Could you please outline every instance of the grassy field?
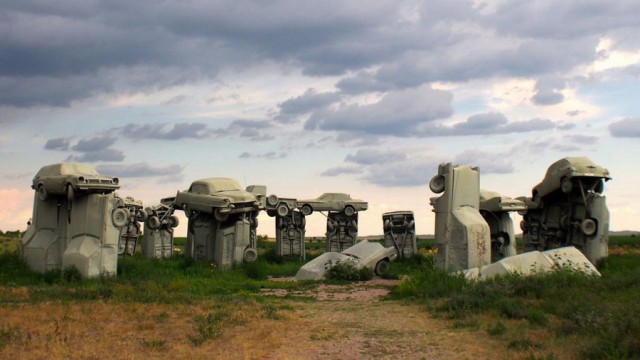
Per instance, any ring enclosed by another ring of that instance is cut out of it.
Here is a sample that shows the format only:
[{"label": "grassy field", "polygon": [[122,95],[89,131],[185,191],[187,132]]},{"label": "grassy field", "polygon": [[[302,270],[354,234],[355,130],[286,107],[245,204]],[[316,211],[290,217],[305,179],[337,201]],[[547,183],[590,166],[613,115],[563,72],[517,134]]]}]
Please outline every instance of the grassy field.
[{"label": "grassy field", "polygon": [[[407,278],[392,290],[390,299],[419,304],[431,315],[449,321],[452,328],[487,334],[507,348],[531,354],[532,358],[577,358],[600,359],[640,358],[640,236],[612,236],[609,242],[612,255],[597,265],[603,276],[599,278],[566,271],[528,277],[508,276],[484,282],[469,282],[460,277],[449,275],[433,268],[431,256],[423,255],[405,261],[392,263],[388,278]],[[261,289],[303,290],[316,286],[311,283],[272,281],[268,277],[292,276],[302,264],[301,260],[281,258],[275,255],[274,244],[261,238],[259,242],[261,256],[258,261],[227,271],[219,270],[206,263],[179,256],[166,260],[152,260],[139,256],[120,258],[117,277],[82,280],[73,268],[36,275],[28,269],[18,254],[18,238],[3,236],[0,240],[0,310],[8,310],[17,306],[39,308],[58,303],[84,307],[93,304],[112,304],[116,306],[153,308],[154,304],[167,304],[173,307],[193,306],[194,312],[190,314],[189,342],[196,347],[221,335],[224,329],[221,324],[247,321],[247,315],[266,319],[280,319],[290,308],[276,298],[261,295]],[[24,331],[0,319],[0,358],[4,347],[15,349],[25,340]],[[324,250],[324,242],[307,243],[307,261]],[[419,239],[418,245],[424,255],[433,248],[433,240]],[[140,346],[162,349],[163,344],[150,333],[148,342]],[[155,314],[158,324],[163,323],[167,311],[164,307]],[[176,247],[183,247],[185,239],[176,238]]]}]

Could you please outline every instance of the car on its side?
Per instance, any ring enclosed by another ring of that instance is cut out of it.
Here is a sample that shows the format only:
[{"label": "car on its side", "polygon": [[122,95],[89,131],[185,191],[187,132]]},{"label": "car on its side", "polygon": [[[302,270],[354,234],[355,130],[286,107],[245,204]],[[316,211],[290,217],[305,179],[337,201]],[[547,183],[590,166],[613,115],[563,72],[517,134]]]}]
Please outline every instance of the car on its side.
[{"label": "car on its side", "polygon": [[356,211],[363,211],[368,209],[368,202],[357,199],[352,199],[350,195],[345,193],[325,193],[314,199],[308,199],[298,200],[298,206],[303,214],[306,216],[310,215],[315,211],[343,211],[348,216],[354,215]]},{"label": "car on its side", "polygon": [[294,278],[297,280],[318,280],[325,279],[328,271],[339,262],[352,262],[357,269],[368,268],[374,271],[375,274],[379,276],[387,272],[389,268],[389,263],[397,259],[398,255],[394,247],[384,247],[380,243],[364,240],[339,253],[335,252],[327,252],[317,257],[301,267]]},{"label": "car on its side", "polygon": [[207,178],[194,181],[191,185],[188,190],[178,191],[174,203],[176,207],[182,209],[187,217],[190,218],[197,213],[213,213],[217,221],[225,221],[232,214],[252,212],[256,212],[264,208],[260,200],[255,194],[248,192],[241,187],[237,180],[229,178]]},{"label": "car on its side", "polygon": [[44,201],[51,195],[56,196],[62,196],[66,195],[69,200],[73,199],[75,193],[98,193],[107,194],[119,189],[119,179],[116,177],[104,176],[98,173],[96,169],[91,165],[78,163],[59,163],[45,166],[40,169],[33,179],[31,187],[37,192],[39,198]]}]

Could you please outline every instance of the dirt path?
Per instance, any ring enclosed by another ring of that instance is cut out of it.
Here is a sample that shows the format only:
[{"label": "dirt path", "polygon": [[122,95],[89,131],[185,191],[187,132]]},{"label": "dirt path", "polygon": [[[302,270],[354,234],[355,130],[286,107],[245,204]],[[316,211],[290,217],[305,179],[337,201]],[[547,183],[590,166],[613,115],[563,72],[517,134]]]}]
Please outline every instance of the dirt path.
[{"label": "dirt path", "polygon": [[[240,297],[223,302],[204,301],[193,304],[155,304],[95,302],[70,303],[4,304],[0,306],[0,358],[40,359],[45,358],[117,359],[384,359],[506,359],[518,354],[511,353],[481,330],[454,329],[451,321],[434,318],[418,304],[382,300],[392,283],[378,280],[342,286],[321,285],[305,292],[290,294],[279,292],[265,293],[266,301],[257,302]],[[223,315],[225,320],[203,323],[202,319],[212,314]],[[196,344],[193,339],[199,334],[213,335]]]}]

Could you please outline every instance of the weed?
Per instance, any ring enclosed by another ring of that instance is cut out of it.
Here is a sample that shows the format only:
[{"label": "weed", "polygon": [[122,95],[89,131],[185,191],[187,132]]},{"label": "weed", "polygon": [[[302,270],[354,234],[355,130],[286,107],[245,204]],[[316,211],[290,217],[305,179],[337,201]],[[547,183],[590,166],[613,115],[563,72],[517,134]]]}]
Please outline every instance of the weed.
[{"label": "weed", "polygon": [[507,346],[508,348],[516,350],[532,351],[535,350],[539,349],[543,346],[541,344],[529,339],[525,338],[521,339],[519,339],[510,341]]},{"label": "weed", "polygon": [[162,349],[165,347],[166,343],[164,340],[143,340],[142,343],[143,347],[148,349],[155,350]]},{"label": "weed", "polygon": [[220,337],[224,332],[224,322],[226,317],[224,313],[220,312],[213,312],[215,313],[210,313],[205,316],[197,316],[194,321],[196,335],[189,335],[189,338],[193,345],[197,346],[201,345],[207,341]]},{"label": "weed", "polygon": [[3,326],[0,330],[0,350],[4,349],[10,342],[17,340],[20,338],[20,329],[16,327],[7,327]]},{"label": "weed", "polygon": [[270,304],[265,304],[262,306],[263,312],[264,310],[263,318],[271,319],[276,320],[281,320],[282,316],[278,313],[277,309],[274,305]]},{"label": "weed", "polygon": [[358,269],[355,263],[351,261],[341,261],[332,266],[328,273],[328,278],[334,280],[359,281],[363,281],[370,280],[373,276],[373,272],[371,269],[365,268]]},{"label": "weed", "polygon": [[502,335],[506,333],[507,329],[503,322],[498,320],[494,324],[489,326],[487,329],[487,333],[492,336],[498,336]]}]

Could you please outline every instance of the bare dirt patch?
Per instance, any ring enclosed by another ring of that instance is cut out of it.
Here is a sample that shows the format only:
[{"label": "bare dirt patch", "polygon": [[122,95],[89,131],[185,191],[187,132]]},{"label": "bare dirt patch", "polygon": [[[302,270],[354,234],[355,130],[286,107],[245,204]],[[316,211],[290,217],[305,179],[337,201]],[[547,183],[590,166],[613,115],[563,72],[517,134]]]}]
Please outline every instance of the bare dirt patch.
[{"label": "bare dirt patch", "polygon": [[297,295],[273,293],[260,302],[237,296],[214,301],[202,301],[192,304],[156,304],[96,302],[69,303],[7,304],[0,306],[0,329],[5,336],[1,339],[0,358],[16,359],[69,358],[96,359],[373,359],[501,359],[524,358],[523,354],[514,353],[481,330],[453,328],[451,321],[435,318],[420,305],[383,299],[394,281],[376,280],[368,282],[339,285],[321,285]]}]

